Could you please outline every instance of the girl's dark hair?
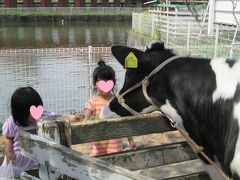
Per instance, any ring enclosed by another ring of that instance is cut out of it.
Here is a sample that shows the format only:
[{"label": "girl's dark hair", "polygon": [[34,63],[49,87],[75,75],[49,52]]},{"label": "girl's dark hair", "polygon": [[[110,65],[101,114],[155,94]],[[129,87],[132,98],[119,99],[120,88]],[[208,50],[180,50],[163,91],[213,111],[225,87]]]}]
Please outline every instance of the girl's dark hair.
[{"label": "girl's dark hair", "polygon": [[11,98],[11,111],[13,118],[14,121],[17,126],[20,126],[24,127],[28,126],[28,120],[30,113],[30,108],[32,105],[36,106],[43,105],[42,99],[41,98],[37,91],[35,90],[31,87],[22,87],[17,89],[16,89]]},{"label": "girl's dark hair", "polygon": [[93,85],[96,85],[96,83],[99,79],[104,80],[113,80],[114,84],[116,83],[115,74],[114,70],[110,66],[106,65],[104,61],[103,60],[99,60],[98,65],[98,67],[96,67],[93,73]]}]

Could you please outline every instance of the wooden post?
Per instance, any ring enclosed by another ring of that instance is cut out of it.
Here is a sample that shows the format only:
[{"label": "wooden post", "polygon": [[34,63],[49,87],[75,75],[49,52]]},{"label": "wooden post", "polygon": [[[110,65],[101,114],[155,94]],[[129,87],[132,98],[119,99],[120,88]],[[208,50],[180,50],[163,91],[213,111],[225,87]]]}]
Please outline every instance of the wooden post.
[{"label": "wooden post", "polygon": [[[55,115],[55,116],[44,118],[39,121],[38,122],[38,135],[45,138],[49,140],[65,146],[69,148],[71,147],[71,140],[70,131],[71,131],[69,122],[62,116]],[[56,179],[63,175],[59,172],[54,172],[54,169],[50,166],[48,161],[45,161],[45,166],[41,165],[40,164],[39,173],[40,179],[50,179]]]}]

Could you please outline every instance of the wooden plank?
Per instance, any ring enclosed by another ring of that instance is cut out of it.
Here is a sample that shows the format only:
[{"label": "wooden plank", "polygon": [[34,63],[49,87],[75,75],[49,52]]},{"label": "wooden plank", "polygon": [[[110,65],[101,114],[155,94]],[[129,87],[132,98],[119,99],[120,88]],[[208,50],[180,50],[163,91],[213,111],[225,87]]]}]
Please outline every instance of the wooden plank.
[{"label": "wooden plank", "polygon": [[120,153],[101,156],[98,156],[98,158],[118,166],[120,166],[132,171],[135,170],[144,169],[153,167],[160,166],[173,163],[190,160],[198,158],[194,151],[192,149],[187,142],[182,142],[178,143],[170,144],[166,145],[162,145],[151,147],[147,147],[139,150],[133,151],[122,152]]},{"label": "wooden plank", "polygon": [[125,180],[136,179],[134,180],[152,179],[143,175],[137,174],[126,169],[113,165],[109,163],[93,157],[88,156],[79,152],[72,150],[66,147],[53,142],[39,136],[33,135],[29,133],[22,131],[20,135],[21,150],[24,155],[36,160],[42,165],[47,164],[49,168],[51,166],[57,169],[57,171],[61,173],[76,179],[86,180],[89,179],[118,179]]},{"label": "wooden plank", "polygon": [[53,115],[55,116],[45,117],[39,120],[37,124],[38,128],[38,132],[37,133],[38,135],[62,145],[67,146],[65,147],[70,147],[71,145],[70,125],[69,123],[64,116],[58,115]]},{"label": "wooden plank", "polygon": [[28,172],[23,172],[21,175],[20,179],[23,180],[40,180],[40,179],[27,173]]},{"label": "wooden plank", "polygon": [[38,178],[33,176],[28,174],[29,173],[23,172],[21,175],[20,180],[41,180]]},{"label": "wooden plank", "polygon": [[205,171],[199,159],[195,159],[195,160],[186,161],[162,166],[160,166],[153,168],[145,169],[136,171],[134,171],[139,173],[155,179],[199,179],[210,180],[210,178]]},{"label": "wooden plank", "polygon": [[[70,125],[68,121],[66,121],[65,117],[56,115],[54,116],[46,117],[39,120],[37,124],[38,126],[38,136],[40,136],[46,138],[51,141],[53,141],[57,143],[67,147],[71,147]],[[52,167],[47,163],[43,164],[40,164],[39,173],[40,180],[41,179],[58,179],[63,176],[62,174]],[[64,178],[67,180],[72,178],[66,177]]]},{"label": "wooden plank", "polygon": [[143,115],[124,117],[116,119],[111,119],[91,122],[85,123],[71,123],[71,134],[72,144],[78,144],[96,141],[110,139],[128,137],[134,136],[155,133],[159,133],[174,130],[171,126],[168,119],[164,117],[159,113],[154,113],[150,115]]},{"label": "wooden plank", "polygon": [[30,169],[32,170],[28,170],[22,173],[21,174],[20,179],[23,180],[40,180],[39,177],[39,169]]}]

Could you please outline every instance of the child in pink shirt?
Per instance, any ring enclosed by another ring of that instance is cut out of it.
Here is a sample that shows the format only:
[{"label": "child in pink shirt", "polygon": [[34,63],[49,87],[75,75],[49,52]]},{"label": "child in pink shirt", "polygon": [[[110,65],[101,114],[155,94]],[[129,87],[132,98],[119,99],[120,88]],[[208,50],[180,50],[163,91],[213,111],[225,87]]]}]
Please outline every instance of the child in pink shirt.
[{"label": "child in pink shirt", "polygon": [[[36,128],[36,119],[33,118],[30,113],[30,108],[33,104],[33,106],[38,107],[39,105],[43,106],[42,100],[39,94],[31,87],[23,87],[17,89],[13,94],[11,98],[11,111],[12,115],[4,123],[2,129],[2,133],[4,137],[4,149],[5,157],[2,165],[6,167],[11,160],[14,166],[17,167],[23,171],[30,169],[38,165],[38,162],[27,157],[21,154],[20,150],[21,151],[19,139],[19,132],[22,130],[28,130]],[[49,116],[54,114],[50,112],[44,111],[43,112],[42,116]],[[20,175],[21,171],[18,171],[16,175]]]},{"label": "child in pink shirt", "polygon": [[[109,66],[106,65],[104,61],[100,60],[98,63],[98,67],[94,70],[93,75],[93,83],[94,87],[96,87],[98,94],[98,95],[93,97],[88,100],[84,109],[84,112],[85,120],[89,120],[99,119],[98,117],[102,108],[112,99],[113,95],[113,92],[111,88],[108,92],[107,90],[107,92],[102,89],[101,90],[100,81],[102,81],[101,83],[112,81],[113,83],[113,88],[116,82],[115,77],[115,73],[113,69]],[[91,156],[95,156],[104,154],[108,154],[122,151],[123,149],[123,140],[121,139],[114,139],[110,140],[94,142],[90,143],[90,148],[89,153]],[[131,149],[135,149],[136,145],[132,138],[129,137],[128,139],[130,146]]]},{"label": "child in pink shirt", "polygon": [[[84,113],[82,115],[82,113],[74,115],[67,115],[67,119],[71,122],[75,122],[81,120],[79,119],[84,118],[84,120],[94,120],[99,119],[99,115],[102,108],[112,99],[113,95],[113,87],[114,87],[116,82],[115,77],[115,73],[113,69],[109,66],[105,64],[106,63],[102,60],[101,59],[98,63],[98,67],[94,69],[93,76],[93,84],[96,89],[98,94],[97,95],[92,97],[88,100],[84,109]],[[111,139],[113,140],[109,140],[94,142],[90,143],[89,155],[94,156],[119,152],[123,150],[123,140],[121,139]],[[113,86],[108,92],[102,90],[99,84],[109,82],[110,80],[113,85]],[[128,139],[130,146],[131,149],[136,149],[136,145],[133,139],[134,138],[129,137]]]}]

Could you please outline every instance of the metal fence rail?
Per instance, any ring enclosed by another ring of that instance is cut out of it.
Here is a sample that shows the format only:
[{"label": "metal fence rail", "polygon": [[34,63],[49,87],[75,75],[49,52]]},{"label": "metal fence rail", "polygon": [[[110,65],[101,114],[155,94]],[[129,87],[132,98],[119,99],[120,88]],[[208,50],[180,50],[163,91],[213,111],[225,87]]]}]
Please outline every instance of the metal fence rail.
[{"label": "metal fence rail", "polygon": [[140,34],[154,39],[163,41],[167,47],[174,49],[179,55],[184,55],[199,56],[209,58],[219,56],[238,58],[240,57],[240,33],[239,29],[235,26],[231,26],[222,24],[214,24],[214,30],[215,30],[213,35],[207,35],[207,23],[197,23],[191,15],[190,13],[181,12],[177,11],[172,11],[168,12],[160,10],[150,10],[150,13],[133,13],[132,20],[132,31],[136,32]]}]

